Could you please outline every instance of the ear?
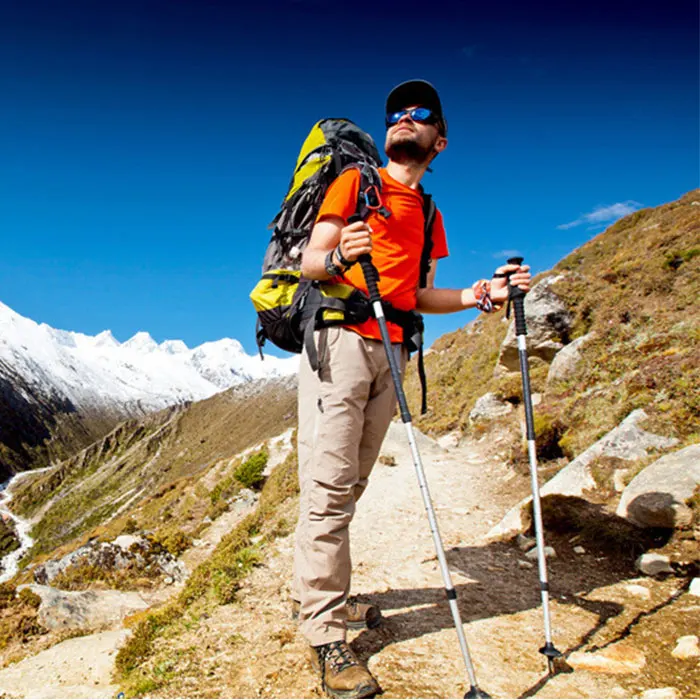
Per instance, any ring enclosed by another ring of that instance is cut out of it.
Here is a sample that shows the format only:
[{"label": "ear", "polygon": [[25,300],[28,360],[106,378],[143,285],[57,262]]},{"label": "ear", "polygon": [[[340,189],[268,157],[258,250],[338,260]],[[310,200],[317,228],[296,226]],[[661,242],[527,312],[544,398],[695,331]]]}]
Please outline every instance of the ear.
[{"label": "ear", "polygon": [[434,152],[438,153],[442,152],[447,146],[448,141],[446,137],[438,136],[438,137],[434,145]]}]

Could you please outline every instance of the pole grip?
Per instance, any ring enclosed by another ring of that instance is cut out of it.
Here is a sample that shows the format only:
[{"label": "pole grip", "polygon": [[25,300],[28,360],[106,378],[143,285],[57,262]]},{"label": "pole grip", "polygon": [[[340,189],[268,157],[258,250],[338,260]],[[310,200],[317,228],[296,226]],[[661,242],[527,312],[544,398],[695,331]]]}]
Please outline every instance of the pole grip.
[{"label": "pole grip", "polygon": [[363,271],[366,284],[367,284],[370,302],[374,303],[381,300],[378,286],[379,278],[379,274],[376,268],[372,262],[370,254],[364,254],[357,258]]},{"label": "pole grip", "polygon": [[[509,275],[508,282],[509,302],[513,304],[514,310],[516,335],[527,335],[526,321],[525,317],[524,302],[526,293],[516,286],[511,285]],[[524,259],[523,257],[512,257],[507,260],[507,264],[521,265]]]}]

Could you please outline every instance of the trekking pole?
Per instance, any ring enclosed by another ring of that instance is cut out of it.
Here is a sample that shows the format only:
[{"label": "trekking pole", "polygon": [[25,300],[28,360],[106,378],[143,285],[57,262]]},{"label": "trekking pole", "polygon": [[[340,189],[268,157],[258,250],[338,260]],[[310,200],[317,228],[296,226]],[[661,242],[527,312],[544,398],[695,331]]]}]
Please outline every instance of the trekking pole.
[{"label": "trekking pole", "polygon": [[[515,326],[523,389],[523,397],[526,420],[526,434],[528,449],[533,505],[533,511],[544,622],[545,645],[538,650],[547,658],[549,675],[554,673],[554,659],[563,656],[554,646],[552,640],[551,623],[549,607],[549,586],[548,582],[540,496],[537,473],[537,464],[534,423],[526,339],[527,332],[524,305],[525,292],[518,287],[510,285],[510,275],[508,275],[508,317],[511,302],[514,306]],[[522,265],[523,257],[514,257],[507,260],[508,264]]]},{"label": "trekking pole", "polygon": [[382,339],[393,381],[402,419],[405,426],[419,484],[444,582],[446,594],[455,624],[460,646],[470,683],[470,689],[463,698],[491,698],[488,694],[479,689],[473,664],[469,652],[457,603],[457,594],[452,582],[446,559],[443,545],[439,532],[436,518],[412,425],[412,420],[402,385],[399,367],[392,349],[391,342],[378,288],[379,274],[372,262],[370,254],[363,254],[359,259],[363,271],[375,317],[378,322]]}]

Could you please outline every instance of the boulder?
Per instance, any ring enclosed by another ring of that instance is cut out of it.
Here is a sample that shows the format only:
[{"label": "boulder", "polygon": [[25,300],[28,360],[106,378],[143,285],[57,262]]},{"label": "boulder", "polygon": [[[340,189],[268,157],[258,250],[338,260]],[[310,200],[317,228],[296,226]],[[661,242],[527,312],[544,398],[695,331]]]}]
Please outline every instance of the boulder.
[{"label": "boulder", "polygon": [[[563,339],[567,337],[571,327],[572,317],[562,300],[552,291],[551,286],[562,278],[561,276],[545,277],[534,286],[525,298],[524,304],[527,329],[527,337],[528,353],[530,357],[538,357],[549,363],[564,346]],[[513,321],[502,344],[496,370],[497,374],[520,370],[516,335]]]},{"label": "boulder", "polygon": [[581,349],[583,345],[594,337],[595,333],[590,333],[575,340],[561,349],[554,357],[551,363],[546,381],[548,385],[551,383],[569,378],[575,374],[576,367],[581,358]]},{"label": "boulder", "polygon": [[655,576],[659,574],[672,573],[673,571],[669,556],[653,553],[645,553],[638,558],[635,564],[638,570],[649,576]]},{"label": "boulder", "polygon": [[514,410],[513,405],[498,398],[495,393],[490,392],[485,394],[478,399],[469,415],[470,422],[475,423],[489,421],[502,416],[507,415]]},{"label": "boulder", "polygon": [[[642,409],[637,409],[624,419],[621,424],[587,449],[561,470],[540,489],[541,497],[548,495],[581,496],[588,490],[594,490],[597,486],[589,468],[594,459],[603,456],[609,456],[631,461],[647,456],[647,450],[651,448],[663,449],[677,444],[677,439],[656,435],[643,430],[638,424],[648,417]],[[513,536],[519,532],[523,532],[529,525],[526,516],[527,507],[531,501],[531,497],[527,497],[509,511],[506,515],[488,534],[489,539],[495,540]]]},{"label": "boulder", "polygon": [[618,516],[626,518],[635,524],[644,527],[681,528],[690,526],[692,522],[692,511],[683,503],[692,496],[700,481],[700,444],[695,444],[664,456],[648,466],[635,477],[623,491],[617,511]]},{"label": "boulder", "polygon": [[31,584],[27,587],[41,597],[41,604],[38,610],[38,620],[41,625],[51,630],[84,629],[94,629],[119,622],[129,615],[149,607],[150,603],[146,602],[139,593],[112,590],[88,591],[65,591],[42,585]]}]

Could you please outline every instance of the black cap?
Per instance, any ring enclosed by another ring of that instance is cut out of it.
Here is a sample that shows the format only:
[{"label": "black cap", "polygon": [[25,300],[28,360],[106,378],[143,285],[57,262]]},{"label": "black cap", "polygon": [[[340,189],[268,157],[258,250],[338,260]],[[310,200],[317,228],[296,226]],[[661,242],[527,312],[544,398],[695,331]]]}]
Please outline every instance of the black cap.
[{"label": "black cap", "polygon": [[439,119],[439,124],[442,128],[443,135],[447,134],[447,124],[437,90],[432,84],[424,80],[417,79],[404,82],[394,87],[387,98],[386,105],[386,113],[390,114],[399,111],[409,105],[424,106],[432,110]]}]

